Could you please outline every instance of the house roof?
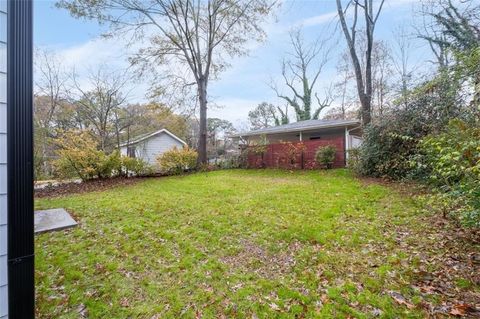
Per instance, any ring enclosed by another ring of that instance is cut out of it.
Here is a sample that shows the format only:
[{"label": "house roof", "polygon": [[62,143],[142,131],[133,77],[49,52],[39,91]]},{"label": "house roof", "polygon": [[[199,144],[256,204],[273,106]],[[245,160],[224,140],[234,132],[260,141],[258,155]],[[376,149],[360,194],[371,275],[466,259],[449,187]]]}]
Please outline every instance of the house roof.
[{"label": "house roof", "polygon": [[187,145],[187,143],[166,129],[162,129],[155,132],[137,137],[128,142],[123,142],[125,143],[120,144],[120,147],[129,146],[129,145],[133,145],[151,138],[158,135],[162,133],[164,133],[170,136],[184,145]]},{"label": "house roof", "polygon": [[328,128],[344,127],[349,126],[359,125],[362,123],[358,120],[305,120],[278,126],[270,127],[262,129],[241,133],[235,134],[230,137],[243,137],[261,135],[286,133]]}]

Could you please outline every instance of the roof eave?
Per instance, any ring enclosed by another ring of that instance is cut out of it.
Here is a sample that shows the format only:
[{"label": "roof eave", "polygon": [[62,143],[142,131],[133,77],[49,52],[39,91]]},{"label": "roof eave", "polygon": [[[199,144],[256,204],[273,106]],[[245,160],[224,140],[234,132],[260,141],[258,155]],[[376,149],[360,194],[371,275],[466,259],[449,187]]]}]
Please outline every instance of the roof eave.
[{"label": "roof eave", "polygon": [[161,133],[164,133],[168,135],[178,141],[185,146],[187,145],[187,143],[166,129],[162,129],[160,130],[155,132],[138,139],[128,142],[120,144],[120,147],[122,147],[134,145],[149,139]]},{"label": "roof eave", "polygon": [[313,126],[300,128],[296,128],[288,130],[272,132],[249,132],[238,134],[232,135],[231,138],[232,138],[239,137],[237,138],[253,136],[266,135],[280,134],[285,133],[301,132],[309,130],[322,129],[327,128],[344,127],[352,125],[359,125],[362,123],[359,121],[349,121],[351,122],[347,122],[339,124],[335,124],[320,126]]}]

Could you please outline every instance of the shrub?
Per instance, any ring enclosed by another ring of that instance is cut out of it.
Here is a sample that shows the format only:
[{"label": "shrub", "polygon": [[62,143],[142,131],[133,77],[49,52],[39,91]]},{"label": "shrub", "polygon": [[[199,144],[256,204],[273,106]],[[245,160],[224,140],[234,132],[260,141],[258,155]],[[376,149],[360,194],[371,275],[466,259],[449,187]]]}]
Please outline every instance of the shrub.
[{"label": "shrub", "polygon": [[264,157],[268,149],[269,142],[266,137],[265,135],[261,135],[258,141],[253,142],[249,145],[247,147],[242,154],[245,160],[244,165],[245,163],[245,167],[248,167],[249,165],[248,157],[251,155],[255,156],[255,161],[254,168],[263,168],[266,166],[264,162]]},{"label": "shrub", "polygon": [[113,175],[118,175],[119,172],[121,167],[121,158],[120,153],[117,149],[111,153],[111,154],[107,155],[103,152],[104,156],[103,160],[98,163],[98,177],[103,178],[109,178],[115,176]]},{"label": "shrub", "polygon": [[132,176],[130,175],[139,176],[147,176],[153,174],[154,170],[152,166],[146,162],[139,158],[134,158],[126,156],[121,156],[121,167],[120,171],[122,175],[127,176]]},{"label": "shrub", "polygon": [[359,172],[360,151],[360,149],[358,148],[353,148],[349,150],[348,151],[347,165],[354,173],[358,174]]},{"label": "shrub", "polygon": [[444,133],[428,136],[421,141],[420,146],[422,153],[424,162],[426,162],[429,173],[429,181],[437,185],[454,185],[467,179],[480,179],[480,128],[468,125],[463,121],[453,120],[449,125]]},{"label": "shrub", "polygon": [[59,158],[54,163],[57,175],[66,178],[77,176],[83,180],[87,180],[95,178],[104,178],[111,177],[113,171],[119,167],[119,153],[115,152],[109,155],[97,148],[97,142],[91,136],[89,132],[83,131],[66,131],[57,140],[58,149],[56,153]]},{"label": "shrub", "polygon": [[437,194],[431,206],[446,214],[455,214],[466,224],[480,227],[480,126],[453,119],[442,134],[429,135],[418,144],[421,152],[415,165],[422,166],[422,170],[427,171],[426,180],[435,187]]},{"label": "shrub", "polygon": [[249,152],[248,148],[241,148],[240,153],[238,156],[237,160],[238,162],[238,167],[241,168],[248,168],[248,158]]},{"label": "shrub", "polygon": [[228,157],[223,159],[217,163],[217,167],[221,169],[236,169],[242,167],[243,163],[243,159],[240,154],[236,155],[231,155]]},{"label": "shrub", "polygon": [[316,150],[315,157],[316,162],[321,165],[321,166],[329,169],[332,168],[335,159],[336,151],[336,150],[335,146],[330,145],[326,145],[328,146],[320,147]]},{"label": "shrub", "polygon": [[[434,129],[427,124],[434,120],[429,118],[427,114],[417,109],[408,109],[406,110],[398,110],[385,116],[369,126],[364,130],[363,141],[362,145],[359,149],[359,159],[358,164],[355,168],[359,174],[367,176],[380,177],[385,177],[396,180],[414,177],[409,160],[413,156],[418,153],[418,142]],[[422,172],[416,172],[422,174]]]},{"label": "shrub", "polygon": [[288,168],[292,169],[296,168],[297,163],[299,160],[299,158],[306,149],[306,145],[302,142],[283,142],[283,147],[284,145],[283,151],[281,155],[280,160],[286,164]]},{"label": "shrub", "polygon": [[158,164],[162,173],[167,174],[179,174],[185,171],[195,169],[197,164],[198,153],[195,151],[187,147],[180,149],[175,147],[173,149],[166,152],[159,156],[157,159]]}]

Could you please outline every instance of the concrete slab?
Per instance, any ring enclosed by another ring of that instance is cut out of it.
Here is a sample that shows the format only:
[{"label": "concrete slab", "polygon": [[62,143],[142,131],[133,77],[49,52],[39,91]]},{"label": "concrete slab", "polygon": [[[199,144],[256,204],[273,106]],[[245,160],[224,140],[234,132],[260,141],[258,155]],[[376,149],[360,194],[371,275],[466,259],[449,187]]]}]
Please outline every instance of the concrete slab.
[{"label": "concrete slab", "polygon": [[77,223],[64,208],[60,208],[56,209],[43,210],[35,211],[34,216],[34,233],[40,233],[57,230],[61,230],[77,226]]}]

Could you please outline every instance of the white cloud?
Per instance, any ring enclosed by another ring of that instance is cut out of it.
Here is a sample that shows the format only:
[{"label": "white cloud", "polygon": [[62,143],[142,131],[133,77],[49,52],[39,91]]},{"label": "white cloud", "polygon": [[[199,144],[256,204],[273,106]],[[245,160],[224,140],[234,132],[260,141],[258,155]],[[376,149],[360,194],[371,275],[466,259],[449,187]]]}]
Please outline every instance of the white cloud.
[{"label": "white cloud", "polygon": [[111,39],[95,38],[79,45],[78,45],[57,50],[57,54],[62,58],[64,64],[67,68],[71,67],[80,68],[92,67],[96,65],[100,65],[107,64],[118,68],[122,67],[124,68],[128,66],[127,57],[127,52],[125,49],[125,43]]},{"label": "white cloud", "polygon": [[337,13],[336,11],[332,11],[324,14],[319,15],[304,19],[295,24],[298,25],[302,25],[307,27],[312,26],[323,25],[321,24],[327,23],[332,21],[337,17]]},{"label": "white cloud", "polygon": [[246,99],[225,97],[217,100],[214,102],[221,107],[209,109],[209,117],[216,117],[228,120],[233,123],[236,127],[244,125],[244,123],[248,117],[248,112],[256,107],[259,103],[263,102],[259,99]]},{"label": "white cloud", "polygon": [[[335,21],[338,15],[337,11],[333,11],[325,13],[319,15],[303,19],[295,23],[294,26],[304,26],[306,27],[322,25],[326,23],[331,23],[329,22]],[[384,6],[384,10],[388,10],[392,9],[411,4],[418,4],[418,0],[396,0],[390,1],[386,0]]]},{"label": "white cloud", "polygon": [[[122,72],[129,67],[129,63],[127,59],[130,53],[134,52],[134,48],[127,49],[127,43],[119,39],[108,39],[97,37],[83,43],[67,47],[58,46],[54,47],[42,47],[40,48],[54,53],[68,74],[75,73],[80,86],[88,90],[90,85],[88,76],[100,69],[110,72]],[[128,100],[132,102],[142,102],[146,100],[145,95],[148,88],[147,83],[129,82],[124,89],[124,93],[128,93]]]}]

